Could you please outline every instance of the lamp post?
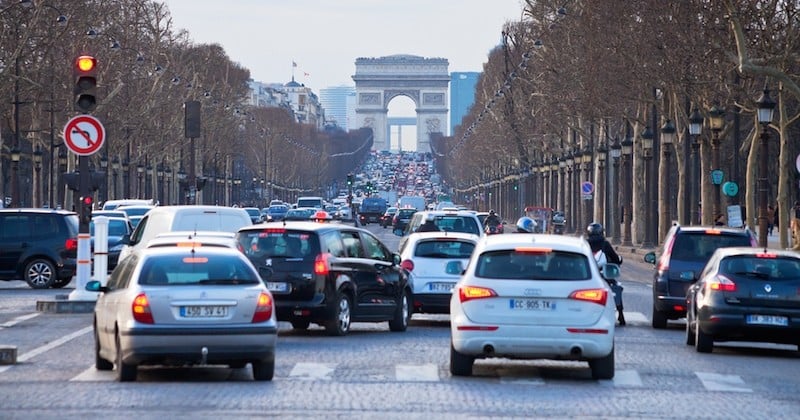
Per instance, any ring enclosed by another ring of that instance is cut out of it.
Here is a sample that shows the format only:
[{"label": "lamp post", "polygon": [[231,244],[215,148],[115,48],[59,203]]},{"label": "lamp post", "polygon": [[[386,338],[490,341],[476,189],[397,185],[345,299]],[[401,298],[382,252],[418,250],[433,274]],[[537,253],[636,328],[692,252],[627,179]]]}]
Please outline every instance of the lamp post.
[{"label": "lamp post", "polygon": [[669,229],[672,220],[671,215],[672,206],[671,189],[672,178],[671,165],[671,149],[675,139],[676,133],[676,129],[674,123],[668,118],[661,128],[661,147],[663,159],[663,163],[660,174],[662,191],[662,196],[660,213],[664,216],[660,218],[661,230],[658,237],[664,237]]},{"label": "lamp post", "polygon": [[714,186],[713,193],[713,202],[712,219],[715,223],[717,217],[721,214],[720,191],[720,186],[722,182],[722,173],[720,169],[720,140],[719,136],[724,124],[724,111],[715,105],[709,110],[710,122],[710,127],[713,133],[712,140],[712,166],[711,179]]},{"label": "lamp post", "polygon": [[774,109],[777,103],[769,97],[769,89],[765,87],[761,97],[757,100],[758,114],[758,121],[762,127],[762,131],[760,137],[760,155],[758,173],[759,193],[758,197],[759,203],[759,213],[758,217],[759,227],[759,247],[766,249],[768,245],[768,238],[767,234],[768,224],[767,214],[769,181],[768,180],[768,154],[769,150],[768,143],[769,138],[768,127],[773,118]]},{"label": "lamp post", "polygon": [[608,213],[609,207],[606,200],[607,194],[606,165],[608,148],[602,142],[596,150],[597,158],[597,180],[595,208],[596,212],[604,226],[608,225]]},{"label": "lamp post", "polygon": [[[642,140],[642,151],[645,162],[645,172],[646,176],[645,197],[650,197],[650,191],[654,186],[654,182],[651,169],[651,162],[653,158],[653,143],[654,135],[648,124],[640,136]],[[651,221],[650,213],[654,210],[652,202],[648,199],[645,199],[644,211],[643,213],[645,216],[642,224],[645,234],[643,243],[643,247],[654,247],[654,241],[652,234]]]},{"label": "lamp post", "polygon": [[[581,228],[582,229],[589,225],[592,221],[593,216],[592,212],[593,206],[593,196],[590,196],[582,200],[582,207],[581,205],[583,221]],[[592,181],[591,174],[592,156],[592,152],[588,146],[582,151],[581,157],[585,174],[585,180]]]},{"label": "lamp post", "polygon": [[172,170],[170,166],[167,166],[164,171],[166,183],[165,205],[169,205],[172,204],[171,198],[172,194],[171,184],[172,180]]},{"label": "lamp post", "polygon": [[566,157],[567,177],[567,182],[565,202],[565,211],[567,216],[570,221],[568,229],[573,233],[577,222],[575,218],[577,212],[575,210],[573,206],[574,190],[574,185],[575,181],[574,176],[574,167],[575,161],[573,153],[569,152]]},{"label": "lamp post", "polygon": [[143,165],[139,163],[136,167],[137,179],[137,198],[144,198],[143,193],[143,177],[145,169]]},{"label": "lamp post", "polygon": [[621,152],[622,147],[618,137],[615,137],[609,152],[612,159],[612,180],[608,183],[611,189],[610,196],[611,197],[609,205],[611,209],[611,224],[613,228],[612,232],[612,244],[620,244],[621,218],[620,209],[622,205],[620,190],[620,173],[619,168]]},{"label": "lamp post", "polygon": [[145,187],[145,198],[153,198],[153,182],[154,170],[151,164],[147,164],[146,168]]},{"label": "lamp post", "polygon": [[20,207],[19,198],[19,162],[21,157],[21,153],[16,144],[11,151],[12,171],[12,181],[11,185],[12,189],[11,194],[11,203],[10,207]]},{"label": "lamp post", "polygon": [[58,193],[58,197],[57,199],[60,207],[65,209],[65,194],[64,175],[67,169],[67,154],[65,150],[66,146],[62,144],[58,154],[58,158],[60,178],[61,182],[59,184]]},{"label": "lamp post", "polygon": [[42,203],[42,186],[41,173],[43,153],[39,144],[38,143],[33,153],[34,173],[35,171],[34,184],[34,190],[33,207],[41,207]]},{"label": "lamp post", "polygon": [[[100,199],[104,202],[108,200],[108,178],[107,174],[108,164],[109,164],[107,155],[103,155],[100,159],[100,164],[101,170],[103,174],[103,184],[101,190]],[[107,146],[105,149],[107,154]]]},{"label": "lamp post", "polygon": [[185,195],[184,191],[186,187],[186,178],[187,176],[182,166],[178,170],[177,174],[179,187],[181,204],[187,204],[183,200],[185,199]]},{"label": "lamp post", "polygon": [[157,192],[157,198],[159,201],[159,203],[166,203],[164,196],[164,180],[165,170],[164,166],[163,161],[157,165],[157,183],[158,187]]},{"label": "lamp post", "polygon": [[130,179],[129,181],[130,174],[129,169],[130,171],[130,163],[128,158],[125,158],[122,163],[123,186],[123,190],[124,198],[131,198],[130,187]]},{"label": "lamp post", "polygon": [[698,137],[701,132],[703,123],[703,117],[695,107],[689,118],[689,132],[691,139],[691,171],[689,175],[690,183],[690,189],[691,217],[690,224],[700,224],[700,214],[699,181],[700,177],[699,164],[699,142]]},{"label": "lamp post", "polygon": [[631,233],[632,221],[632,174],[631,169],[633,146],[633,142],[630,136],[626,133],[626,137],[621,144],[622,160],[623,166],[622,171],[624,180],[623,195],[623,218],[622,246],[632,246],[632,237]]},{"label": "lamp post", "polygon": [[112,177],[113,187],[112,191],[114,200],[119,198],[118,193],[118,174],[120,167],[120,161],[116,155],[112,160],[111,164],[112,170]]}]

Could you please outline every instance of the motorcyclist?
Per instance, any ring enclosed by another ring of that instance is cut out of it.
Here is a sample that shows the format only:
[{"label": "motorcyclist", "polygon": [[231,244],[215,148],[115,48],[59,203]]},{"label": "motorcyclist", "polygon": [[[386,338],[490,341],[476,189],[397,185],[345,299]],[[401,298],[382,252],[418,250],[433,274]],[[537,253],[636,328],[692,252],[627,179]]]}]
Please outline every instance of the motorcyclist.
[{"label": "motorcyclist", "polygon": [[502,221],[499,216],[497,216],[496,212],[492,208],[489,213],[484,222],[484,229],[488,232],[492,230],[498,231],[497,227],[502,225]]},{"label": "motorcyclist", "polygon": [[[589,244],[601,271],[606,262],[621,265],[623,261],[621,256],[618,255],[611,244],[605,239],[603,226],[599,223],[594,222],[588,225],[586,239]],[[614,294],[615,303],[618,314],[618,321],[621,326],[626,325],[623,309],[622,296],[623,287],[615,279],[607,280]]]},{"label": "motorcyclist", "polygon": [[525,216],[519,218],[516,224],[516,229],[517,227],[516,233],[533,233],[536,226],[536,222],[529,217]]}]

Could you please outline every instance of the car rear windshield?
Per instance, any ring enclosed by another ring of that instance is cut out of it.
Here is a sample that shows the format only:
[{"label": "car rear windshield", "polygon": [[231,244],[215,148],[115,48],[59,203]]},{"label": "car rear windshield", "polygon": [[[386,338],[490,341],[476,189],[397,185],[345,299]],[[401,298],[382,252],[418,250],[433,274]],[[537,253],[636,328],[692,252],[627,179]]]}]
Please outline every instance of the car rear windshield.
[{"label": "car rear windshield", "polygon": [[161,255],[149,257],[145,262],[139,275],[139,285],[168,285],[172,286],[209,284],[210,285],[227,285],[258,284],[261,280],[250,264],[235,256],[204,255],[200,253],[187,253],[176,255]]},{"label": "car rear windshield", "polygon": [[800,278],[800,259],[789,257],[763,256],[749,255],[741,256],[726,257],[720,264],[720,272],[727,275],[738,276],[751,276],[764,278],[768,278],[772,280],[795,280]]},{"label": "car rear windshield", "polygon": [[478,277],[494,279],[531,280],[585,280],[591,278],[591,269],[587,258],[584,254],[561,251],[554,251],[546,249],[516,250],[512,249],[486,252],[480,255],[477,262],[475,275]]},{"label": "car rear windshield", "polygon": [[671,259],[683,261],[704,262],[708,261],[717,248],[728,247],[746,247],[751,246],[750,238],[744,234],[708,234],[704,232],[692,233],[685,232],[677,234],[672,248]]},{"label": "car rear windshield", "polygon": [[471,217],[453,215],[435,216],[435,224],[443,231],[449,231],[467,233],[478,235],[480,234],[480,229],[475,219]]},{"label": "car rear windshield", "polygon": [[278,228],[270,228],[262,230],[251,230],[240,232],[237,239],[240,247],[248,257],[267,258],[283,257],[289,259],[314,259],[320,253],[319,241],[316,233],[307,231]]},{"label": "car rear windshield", "polygon": [[473,242],[450,239],[435,239],[433,240],[427,240],[419,241],[416,246],[414,252],[415,257],[450,259],[455,258],[464,259],[470,257],[476,245]]}]

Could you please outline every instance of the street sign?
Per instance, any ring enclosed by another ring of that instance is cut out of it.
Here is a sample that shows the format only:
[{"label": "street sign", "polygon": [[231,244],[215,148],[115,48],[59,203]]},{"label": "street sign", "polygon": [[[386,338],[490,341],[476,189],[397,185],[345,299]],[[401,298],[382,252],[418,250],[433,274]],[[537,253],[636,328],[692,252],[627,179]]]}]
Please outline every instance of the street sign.
[{"label": "street sign", "polygon": [[726,182],[722,185],[722,190],[724,194],[730,197],[736,196],[738,194],[739,188],[737,183],[730,181]]},{"label": "street sign", "polygon": [[81,156],[87,156],[96,153],[102,146],[105,140],[105,129],[101,122],[96,118],[90,115],[79,115],[69,120],[65,126],[63,135],[66,146],[75,154]]},{"label": "street sign", "polygon": [[723,177],[724,175],[722,170],[716,169],[711,171],[711,180],[713,185],[718,185],[722,184]]},{"label": "street sign", "polygon": [[594,191],[594,187],[591,181],[585,181],[581,183],[581,190],[582,194],[587,195],[591,195]]}]

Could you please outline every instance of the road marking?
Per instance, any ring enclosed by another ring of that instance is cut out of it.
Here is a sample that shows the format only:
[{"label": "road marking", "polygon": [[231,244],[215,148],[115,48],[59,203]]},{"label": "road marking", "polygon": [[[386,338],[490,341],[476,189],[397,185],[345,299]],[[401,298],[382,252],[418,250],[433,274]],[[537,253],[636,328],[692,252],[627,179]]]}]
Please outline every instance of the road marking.
[{"label": "road marking", "polygon": [[613,383],[615,387],[642,387],[643,385],[641,378],[636,370],[616,370],[615,375],[614,373]]},{"label": "road marking", "polygon": [[526,385],[534,385],[538,386],[545,385],[544,379],[540,378],[532,378],[510,377],[501,377],[499,382],[503,384]]},{"label": "road marking", "polygon": [[334,371],[336,366],[335,364],[313,363],[296,363],[289,376],[293,378],[305,380],[331,380],[330,374]]},{"label": "road marking", "polygon": [[627,324],[634,324],[636,325],[643,324],[645,325],[650,323],[650,321],[643,313],[639,312],[632,312],[624,311],[625,319]]},{"label": "road marking", "polygon": [[2,324],[0,324],[0,330],[4,329],[5,328],[11,327],[23,321],[34,318],[35,317],[40,315],[42,313],[36,312],[38,313],[33,313],[19,316],[13,319],[12,320]]},{"label": "road marking", "polygon": [[94,367],[90,367],[83,372],[76,376],[70,379],[69,381],[74,382],[92,382],[111,381],[115,381],[115,376],[114,371],[99,371]]},{"label": "road marking", "polygon": [[[55,348],[73,339],[90,332],[93,330],[93,326],[89,326],[69,334],[49,343],[34,349],[26,353],[21,355],[17,358],[17,362],[24,362],[30,359]],[[15,365],[0,366],[0,373],[4,372]]]},{"label": "road marking", "polygon": [[739,375],[726,375],[704,372],[695,372],[695,375],[700,379],[707,391],[741,392],[745,392],[746,393],[753,392],[753,390],[744,386],[744,382]]},{"label": "road marking", "polygon": [[416,382],[429,381],[434,382],[439,380],[438,368],[435,364],[413,365],[407,365],[401,364],[395,366],[395,375],[397,380],[402,381]]}]

